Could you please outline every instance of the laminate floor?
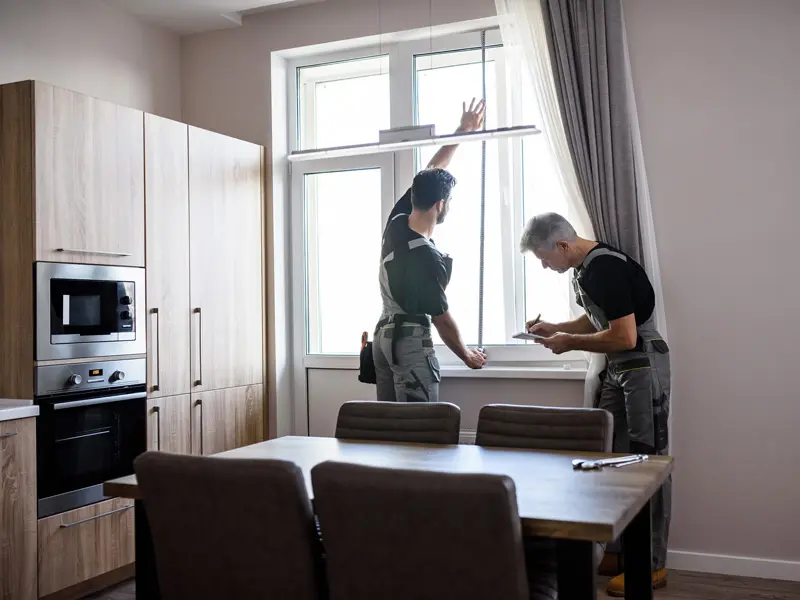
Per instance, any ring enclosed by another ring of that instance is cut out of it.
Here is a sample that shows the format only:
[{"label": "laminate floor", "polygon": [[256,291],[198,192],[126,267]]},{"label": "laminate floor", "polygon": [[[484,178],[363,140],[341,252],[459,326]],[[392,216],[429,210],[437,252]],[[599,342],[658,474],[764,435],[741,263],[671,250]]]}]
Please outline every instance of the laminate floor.
[{"label": "laminate floor", "polygon": [[[710,574],[669,570],[667,587],[654,593],[656,600],[800,600],[800,583]],[[133,581],[128,581],[89,597],[90,600],[135,600],[135,586]],[[597,596],[598,600],[607,598],[604,589],[607,578],[601,578]]]}]

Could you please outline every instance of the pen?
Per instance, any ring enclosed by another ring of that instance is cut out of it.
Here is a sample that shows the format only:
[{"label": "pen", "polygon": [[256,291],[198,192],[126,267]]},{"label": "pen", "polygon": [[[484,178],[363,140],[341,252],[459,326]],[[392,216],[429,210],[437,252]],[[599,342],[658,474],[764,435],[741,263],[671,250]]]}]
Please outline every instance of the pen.
[{"label": "pen", "polygon": [[537,324],[540,320],[542,316],[540,312],[539,314],[534,320],[530,327],[528,328],[528,332],[530,332],[530,329]]}]

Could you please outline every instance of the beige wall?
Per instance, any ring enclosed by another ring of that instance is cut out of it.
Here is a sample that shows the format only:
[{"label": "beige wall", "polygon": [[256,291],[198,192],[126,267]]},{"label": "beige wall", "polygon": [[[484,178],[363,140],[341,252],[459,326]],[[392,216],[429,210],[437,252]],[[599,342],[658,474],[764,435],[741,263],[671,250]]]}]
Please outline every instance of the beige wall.
[{"label": "beige wall", "polygon": [[98,0],[0,0],[0,83],[30,79],[36,79],[120,104],[174,118],[180,118],[180,40],[178,36],[142,22]]},{"label": "beige wall", "polygon": [[800,2],[794,0],[624,0],[624,5],[645,160],[651,192],[674,368],[674,453],[677,462],[672,549],[800,561],[800,481],[796,459],[800,454],[800,401],[796,375],[799,297],[797,250],[793,244],[800,221],[800,72],[796,63],[800,52]]},{"label": "beige wall", "polygon": [[[791,370],[794,350],[797,260],[789,244],[800,217],[798,151],[800,136],[800,73],[795,64],[800,52],[800,1],[785,0],[624,0],[645,157],[651,188],[670,339],[674,351],[673,452],[677,459],[671,548],[681,551],[799,561],[800,493],[794,457],[800,453],[798,393]],[[329,0],[321,4],[278,11],[247,20],[246,27],[183,38],[183,116],[191,123],[269,145],[270,136],[270,51],[378,33],[375,0]],[[493,381],[453,385],[450,400],[470,404],[490,393],[494,401],[508,396],[542,398],[539,382],[497,384]],[[428,24],[428,1],[384,2],[382,31],[410,29]],[[485,17],[494,14],[493,0],[433,0],[434,24]],[[580,405],[579,386],[567,384],[551,391],[556,403]],[[701,563],[710,569],[724,568],[714,561]]]}]

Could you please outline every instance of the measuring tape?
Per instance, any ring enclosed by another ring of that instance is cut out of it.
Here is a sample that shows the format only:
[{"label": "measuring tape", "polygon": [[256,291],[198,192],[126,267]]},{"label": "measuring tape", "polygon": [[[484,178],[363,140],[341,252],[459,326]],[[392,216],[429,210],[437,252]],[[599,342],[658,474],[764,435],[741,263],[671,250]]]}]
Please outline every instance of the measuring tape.
[{"label": "measuring tape", "polygon": [[[483,329],[484,321],[483,317],[484,307],[484,270],[485,248],[485,222],[486,200],[486,140],[482,140],[481,169],[481,192],[480,215],[479,266],[479,311],[478,320],[478,349],[483,352]],[[486,31],[482,30],[481,35],[482,92],[482,98],[485,104],[487,95],[486,88]],[[488,108],[485,113],[483,123],[483,130],[486,130],[486,122],[488,114]]]}]

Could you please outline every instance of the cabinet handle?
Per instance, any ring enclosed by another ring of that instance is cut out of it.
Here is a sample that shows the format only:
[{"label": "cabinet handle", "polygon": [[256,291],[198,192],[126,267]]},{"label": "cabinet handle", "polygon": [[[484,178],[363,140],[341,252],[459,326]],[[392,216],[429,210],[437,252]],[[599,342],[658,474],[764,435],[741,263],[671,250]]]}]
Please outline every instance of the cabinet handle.
[{"label": "cabinet handle", "polygon": [[194,384],[196,386],[202,386],[202,317],[201,308],[197,306],[194,310],[198,317],[198,377]]},{"label": "cabinet handle", "polygon": [[203,420],[204,420],[203,413],[203,406],[202,399],[197,399],[196,405],[200,407],[200,455],[203,455],[204,447]]},{"label": "cabinet handle", "polygon": [[133,504],[116,509],[112,510],[102,514],[91,517],[71,523],[67,524],[60,524],[60,528],[69,528],[88,522],[107,516],[134,508]]},{"label": "cabinet handle", "polygon": [[17,432],[13,432],[1,435],[0,434],[0,439],[5,439],[13,437],[17,435],[19,433]]},{"label": "cabinet handle", "polygon": [[155,370],[156,381],[152,387],[152,391],[159,391],[160,387],[160,316],[158,308],[152,308],[151,312],[155,319],[155,334],[156,352],[157,360]]},{"label": "cabinet handle", "polygon": [[157,418],[157,436],[156,440],[157,450],[160,451],[161,432],[160,411],[160,406],[154,406],[152,410],[156,414]]},{"label": "cabinet handle", "polygon": [[124,257],[129,257],[133,255],[131,253],[117,252],[96,250],[82,249],[56,248],[55,252],[63,253],[67,253],[90,254],[107,256]]}]

